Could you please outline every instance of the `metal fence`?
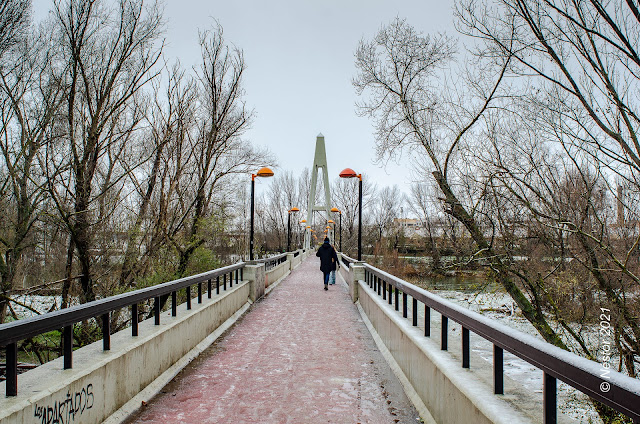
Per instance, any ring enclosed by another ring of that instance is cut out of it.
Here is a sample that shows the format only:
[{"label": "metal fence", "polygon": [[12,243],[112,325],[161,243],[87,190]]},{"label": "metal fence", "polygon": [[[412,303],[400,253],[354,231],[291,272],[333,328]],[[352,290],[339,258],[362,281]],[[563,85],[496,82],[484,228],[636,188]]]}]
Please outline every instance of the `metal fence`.
[{"label": "metal fence", "polygon": [[154,299],[153,310],[156,325],[160,325],[161,304],[171,297],[172,316],[177,316],[177,291],[185,287],[187,308],[191,309],[192,296],[191,287],[197,284],[197,302],[202,304],[203,284],[207,283],[208,298],[212,297],[213,289],[218,295],[221,289],[226,290],[243,279],[244,261],[236,264],[188,277],[130,292],[94,301],[68,308],[0,325],[0,345],[6,348],[6,396],[16,396],[18,368],[17,353],[17,342],[54,330],[62,330],[62,340],[64,360],[64,369],[72,369],[73,337],[73,326],[77,323],[94,318],[101,322],[103,339],[103,350],[110,350],[110,313],[122,308],[131,308],[131,328],[132,336],[138,336],[138,305],[146,300]]},{"label": "metal fence", "polygon": [[280,264],[286,261],[288,253],[285,253],[278,255],[267,258],[255,260],[254,262],[259,263],[264,263],[265,265],[265,271],[268,271],[274,268]]},{"label": "metal fence", "polygon": [[340,254],[340,259],[343,264],[346,268],[349,268],[349,265],[358,261],[354,259],[347,256],[343,254]]},{"label": "metal fence", "polygon": [[[462,368],[470,368],[470,331],[493,343],[494,367],[494,394],[504,394],[503,375],[503,350],[508,351],[544,372],[543,385],[544,423],[555,423],[557,418],[557,378],[594,399],[633,419],[635,423],[640,423],[640,380],[607,369],[606,378],[602,377],[604,371],[600,364],[567,351],[496,322],[483,315],[468,310],[370,265],[363,262],[365,270],[365,283],[398,311],[401,305],[403,317],[408,318],[408,298],[411,297],[412,307],[412,326],[418,326],[418,303],[424,305],[424,337],[430,337],[430,310],[434,309],[441,314],[441,350],[448,350],[448,319],[453,320],[462,326]],[[355,262],[350,258],[346,258],[346,262]]]}]

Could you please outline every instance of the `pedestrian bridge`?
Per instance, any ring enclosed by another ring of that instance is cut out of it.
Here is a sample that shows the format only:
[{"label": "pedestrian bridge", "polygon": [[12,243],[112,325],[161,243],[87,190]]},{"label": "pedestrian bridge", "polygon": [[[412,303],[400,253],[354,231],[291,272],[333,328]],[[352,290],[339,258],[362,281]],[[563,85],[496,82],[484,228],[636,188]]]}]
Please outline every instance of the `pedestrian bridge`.
[{"label": "pedestrian bridge", "polygon": [[[342,255],[338,283],[325,293],[314,252],[300,250],[263,260],[239,263],[209,272],[0,326],[0,344],[6,349],[7,379],[0,387],[7,395],[0,402],[0,423],[197,422],[387,423],[424,421],[434,423],[495,423],[568,422],[572,420],[557,409],[558,381],[640,422],[640,381],[603,368],[600,364],[577,356],[467,310],[371,266]],[[18,376],[17,341],[63,328],[64,356]],[[72,345],[73,325],[96,317],[103,326],[103,340],[75,351]],[[525,361],[544,375],[541,393],[524,387],[505,372],[514,360]],[[109,322],[117,310],[131,322],[130,328],[110,335]],[[492,344],[492,363],[479,357],[474,346],[480,342]],[[139,305],[152,304],[153,316],[147,319]],[[187,301],[178,305],[179,296]]]}]

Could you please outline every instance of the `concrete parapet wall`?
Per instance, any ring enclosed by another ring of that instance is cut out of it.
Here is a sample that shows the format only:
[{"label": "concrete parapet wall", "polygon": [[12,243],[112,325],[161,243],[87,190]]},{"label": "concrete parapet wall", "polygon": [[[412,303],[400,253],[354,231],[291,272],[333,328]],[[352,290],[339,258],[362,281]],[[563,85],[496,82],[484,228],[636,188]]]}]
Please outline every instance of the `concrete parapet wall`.
[{"label": "concrete parapet wall", "polygon": [[292,270],[298,266],[302,261],[304,257],[303,256],[303,251],[298,249],[298,253],[299,252],[297,256],[294,256],[294,252],[289,254],[288,255],[287,261],[288,260],[290,264],[290,270]]},{"label": "concrete parapet wall", "polygon": [[493,388],[477,378],[471,370],[464,369],[445,352],[441,351],[433,342],[423,336],[423,330],[412,326],[410,320],[404,318],[384,301],[365,282],[356,280],[358,297],[361,307],[383,342],[418,395],[422,400],[436,422],[445,424],[466,423],[496,423],[513,424],[535,422],[530,417],[493,393]]},{"label": "concrete parapet wall", "polygon": [[[63,358],[57,359],[18,376],[18,396],[0,399],[0,424],[11,423],[102,422],[157,378],[245,305],[249,299],[250,285],[248,281],[243,281],[212,299],[204,298],[202,305],[192,300],[192,310],[186,310],[186,304],[179,305],[177,317],[171,317],[171,311],[161,313],[161,325],[155,326],[153,317],[138,324],[140,337],[132,337],[130,328],[111,335],[111,351],[102,351],[102,340],[73,352],[73,369],[63,370]],[[1,383],[0,390],[4,393],[6,383]]]},{"label": "concrete parapet wall", "polygon": [[277,282],[289,274],[291,269],[290,261],[285,261],[273,268],[266,272],[266,278],[265,282],[266,288],[273,284]]},{"label": "concrete parapet wall", "polygon": [[256,264],[252,265],[246,265],[244,269],[244,277],[250,281],[250,290],[249,299],[253,302],[259,299],[264,295],[265,291],[266,282],[265,268],[263,264]]}]

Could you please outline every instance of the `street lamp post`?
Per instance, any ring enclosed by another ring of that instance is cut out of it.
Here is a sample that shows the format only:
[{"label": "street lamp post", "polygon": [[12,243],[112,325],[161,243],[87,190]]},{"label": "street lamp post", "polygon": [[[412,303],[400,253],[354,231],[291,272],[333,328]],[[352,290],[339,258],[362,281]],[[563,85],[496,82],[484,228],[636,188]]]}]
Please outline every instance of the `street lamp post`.
[{"label": "street lamp post", "polygon": [[287,231],[287,252],[291,251],[290,246],[291,230],[290,225],[291,213],[295,213],[299,212],[299,208],[295,207],[292,207],[288,212]]},{"label": "street lamp post", "polygon": [[359,180],[359,207],[358,218],[359,222],[358,231],[358,261],[361,261],[362,253],[362,246],[361,242],[362,234],[362,174],[356,174],[356,172],[350,168],[346,168],[338,175],[342,178],[353,178],[357,177]]},{"label": "street lamp post", "polygon": [[339,214],[339,240],[340,238],[339,245],[339,249],[341,253],[342,251],[342,240],[341,221],[341,211],[335,207],[334,206],[331,210],[331,212],[338,212]]},{"label": "street lamp post", "polygon": [[254,261],[254,253],[253,255],[254,247],[254,204],[255,182],[255,177],[270,177],[274,175],[273,171],[266,167],[262,167],[256,174],[252,174],[251,187],[251,194],[250,217],[250,240],[249,259]]},{"label": "street lamp post", "polygon": [[299,232],[298,237],[298,241],[301,246],[302,249],[304,249],[304,240],[306,232],[306,219],[304,219],[300,221],[300,222],[302,229],[303,230]]}]

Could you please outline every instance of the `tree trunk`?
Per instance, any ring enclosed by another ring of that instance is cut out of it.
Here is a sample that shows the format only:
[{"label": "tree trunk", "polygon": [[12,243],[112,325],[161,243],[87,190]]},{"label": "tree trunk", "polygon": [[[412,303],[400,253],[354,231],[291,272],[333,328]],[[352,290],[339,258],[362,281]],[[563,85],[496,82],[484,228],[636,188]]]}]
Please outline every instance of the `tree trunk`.
[{"label": "tree trunk", "polygon": [[88,196],[86,190],[78,189],[78,199],[76,205],[76,218],[75,227],[73,232],[74,238],[74,242],[78,257],[81,272],[80,281],[82,291],[81,304],[95,300],[95,295],[93,291],[93,285],[91,277],[91,256],[89,251],[90,247],[90,231],[88,219],[88,210],[87,212],[88,202],[84,199],[89,197]]},{"label": "tree trunk", "polygon": [[119,282],[120,286],[128,286],[132,283],[135,276],[134,268],[137,261],[137,245],[140,235],[143,219],[147,212],[156,183],[161,162],[163,149],[165,143],[162,143],[157,149],[147,189],[143,198],[133,227],[128,242],[123,264],[121,270]]},{"label": "tree trunk", "polygon": [[72,270],[74,251],[75,247],[74,246],[73,240],[70,236],[67,252],[67,256],[65,268],[65,280],[63,284],[62,291],[62,295],[61,308],[63,309],[68,307],[69,293],[71,287],[72,281]]},{"label": "tree trunk", "polygon": [[489,263],[497,282],[501,284],[520,308],[525,317],[538,331],[545,340],[550,343],[567,350],[568,348],[561,339],[557,333],[553,330],[540,310],[534,307],[524,294],[517,286],[510,277],[508,266],[504,264],[492,249],[473,217],[471,217],[452,191],[448,183],[439,171],[434,171],[433,175],[438,185],[445,196],[445,203],[451,208],[445,212],[450,214],[465,226],[479,249],[481,254]]}]

